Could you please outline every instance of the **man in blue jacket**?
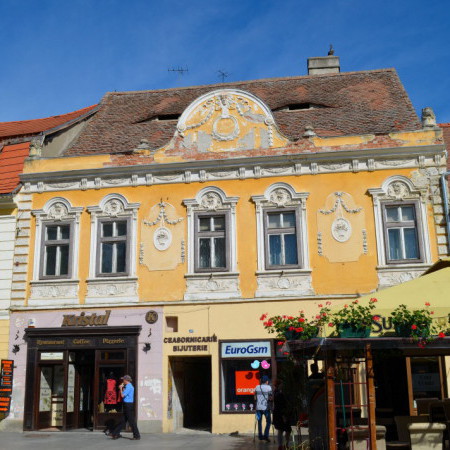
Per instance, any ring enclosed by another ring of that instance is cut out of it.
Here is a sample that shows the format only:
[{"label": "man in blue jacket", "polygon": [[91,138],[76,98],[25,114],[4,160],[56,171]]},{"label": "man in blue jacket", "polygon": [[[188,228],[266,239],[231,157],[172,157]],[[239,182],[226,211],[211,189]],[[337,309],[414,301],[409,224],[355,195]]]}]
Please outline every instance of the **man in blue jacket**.
[{"label": "man in blue jacket", "polygon": [[125,427],[127,422],[130,426],[132,430],[133,434],[132,440],[140,440],[140,434],[138,428],[136,424],[134,404],[134,387],[131,383],[132,379],[128,374],[120,378],[124,381],[119,387],[121,396],[123,401],[123,417],[122,419],[112,433],[112,439],[117,439],[121,437],[120,432]]}]

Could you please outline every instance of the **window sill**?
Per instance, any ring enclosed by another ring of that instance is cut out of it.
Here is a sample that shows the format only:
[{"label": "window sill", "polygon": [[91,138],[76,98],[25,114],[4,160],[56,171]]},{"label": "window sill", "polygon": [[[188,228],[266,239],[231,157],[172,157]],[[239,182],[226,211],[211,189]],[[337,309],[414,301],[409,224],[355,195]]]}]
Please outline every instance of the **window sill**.
[{"label": "window sill", "polygon": [[220,278],[231,277],[231,278],[239,276],[239,272],[227,272],[223,271],[221,272],[201,272],[195,273],[185,274],[185,278],[188,279],[217,278],[215,277]]},{"label": "window sill", "polygon": [[281,276],[285,275],[304,274],[311,274],[313,270],[309,269],[298,268],[294,269],[281,269],[277,268],[275,269],[268,269],[256,272],[257,277],[258,276],[275,276],[273,275]]}]

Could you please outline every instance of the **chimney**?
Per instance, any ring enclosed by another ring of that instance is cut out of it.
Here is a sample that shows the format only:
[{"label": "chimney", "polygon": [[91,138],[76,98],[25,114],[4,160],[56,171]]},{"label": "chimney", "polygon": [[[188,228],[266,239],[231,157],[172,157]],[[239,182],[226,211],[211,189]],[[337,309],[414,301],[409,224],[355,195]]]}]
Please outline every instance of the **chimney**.
[{"label": "chimney", "polygon": [[327,57],[316,57],[308,58],[308,75],[317,75],[331,73],[340,73],[340,59],[338,56],[334,56],[334,50],[330,44],[330,49]]}]

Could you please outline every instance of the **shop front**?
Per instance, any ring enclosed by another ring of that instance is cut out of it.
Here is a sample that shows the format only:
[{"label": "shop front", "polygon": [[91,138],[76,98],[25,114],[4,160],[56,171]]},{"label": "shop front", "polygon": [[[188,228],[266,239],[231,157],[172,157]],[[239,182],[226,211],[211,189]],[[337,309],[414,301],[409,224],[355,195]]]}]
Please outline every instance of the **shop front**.
[{"label": "shop front", "polygon": [[135,388],[135,405],[138,424],[142,432],[161,431],[162,421],[161,327],[162,310],[139,308],[127,309],[36,311],[18,312],[11,315],[14,319],[10,334],[12,345],[11,354],[15,367],[14,387],[10,414],[2,425],[6,429],[41,430],[103,430],[113,427],[122,418],[122,401],[118,391],[122,376],[127,374],[132,377]]}]

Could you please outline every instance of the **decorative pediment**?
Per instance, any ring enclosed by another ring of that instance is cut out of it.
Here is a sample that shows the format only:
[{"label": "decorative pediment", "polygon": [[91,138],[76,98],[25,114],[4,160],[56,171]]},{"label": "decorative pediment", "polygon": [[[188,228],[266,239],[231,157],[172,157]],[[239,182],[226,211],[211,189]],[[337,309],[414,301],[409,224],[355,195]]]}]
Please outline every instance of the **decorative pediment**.
[{"label": "decorative pediment", "polygon": [[224,89],[211,92],[198,98],[186,109],[180,118],[177,127],[177,135],[183,139],[183,145],[189,149],[195,149],[201,152],[218,152],[260,149],[285,146],[289,140],[280,134],[270,109],[259,99],[252,94],[237,90]]},{"label": "decorative pediment", "polygon": [[417,186],[407,177],[398,175],[389,177],[385,180],[380,188],[369,189],[368,191],[373,197],[375,202],[382,200],[394,201],[403,200],[419,199],[423,202],[426,202],[427,186]]}]

